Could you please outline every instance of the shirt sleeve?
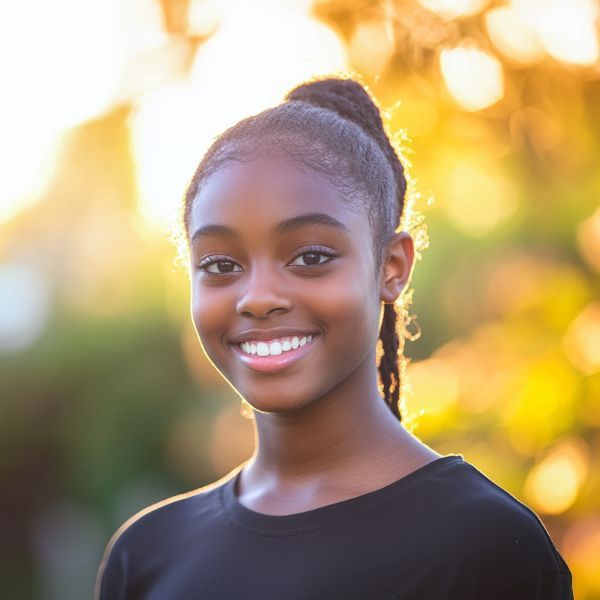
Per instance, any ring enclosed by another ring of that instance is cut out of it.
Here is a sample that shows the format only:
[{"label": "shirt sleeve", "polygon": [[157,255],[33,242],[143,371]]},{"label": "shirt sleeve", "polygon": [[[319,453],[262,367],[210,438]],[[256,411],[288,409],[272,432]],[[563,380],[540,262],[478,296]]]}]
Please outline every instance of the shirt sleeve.
[{"label": "shirt sleeve", "polygon": [[518,585],[499,597],[499,600],[573,600],[572,577],[570,572],[554,571],[533,577]]}]

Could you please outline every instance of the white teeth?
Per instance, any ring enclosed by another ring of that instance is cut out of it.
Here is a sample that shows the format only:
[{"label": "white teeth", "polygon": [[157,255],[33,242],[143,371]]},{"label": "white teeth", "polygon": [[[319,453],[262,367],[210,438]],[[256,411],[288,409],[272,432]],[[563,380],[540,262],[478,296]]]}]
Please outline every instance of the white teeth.
[{"label": "white teeth", "polygon": [[242,351],[247,354],[262,356],[276,356],[305,345],[315,338],[312,334],[307,336],[295,336],[284,338],[270,342],[259,341],[255,342],[241,342],[239,345]]}]

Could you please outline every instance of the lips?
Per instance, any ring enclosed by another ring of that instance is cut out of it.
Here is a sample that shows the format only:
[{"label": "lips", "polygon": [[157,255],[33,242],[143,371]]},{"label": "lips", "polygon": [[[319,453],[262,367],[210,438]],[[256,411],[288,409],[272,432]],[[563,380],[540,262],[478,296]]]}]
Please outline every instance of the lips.
[{"label": "lips", "polygon": [[[281,345],[278,340],[283,339],[293,339],[294,336],[274,336],[258,338],[253,334],[245,336],[248,341],[242,339],[241,343],[233,343],[232,346],[239,360],[246,366],[254,370],[262,372],[272,372],[279,371],[300,360],[310,352],[320,336],[317,334],[299,336],[307,341],[302,345],[294,343],[290,348],[285,351],[281,351],[277,344]],[[273,344],[270,348],[275,348],[275,351],[280,353],[260,356],[264,353],[264,348],[269,341]],[[254,354],[249,353],[250,346],[258,341],[258,351]]]}]

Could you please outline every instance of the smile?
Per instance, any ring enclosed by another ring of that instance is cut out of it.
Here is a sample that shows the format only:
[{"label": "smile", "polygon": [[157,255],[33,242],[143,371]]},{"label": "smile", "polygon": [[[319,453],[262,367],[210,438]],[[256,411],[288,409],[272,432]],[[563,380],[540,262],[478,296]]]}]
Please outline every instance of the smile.
[{"label": "smile", "polygon": [[280,370],[301,359],[311,350],[318,335],[311,334],[304,336],[286,336],[269,340],[250,340],[239,343],[232,344],[238,356],[245,365],[254,370],[265,372],[271,372]]}]

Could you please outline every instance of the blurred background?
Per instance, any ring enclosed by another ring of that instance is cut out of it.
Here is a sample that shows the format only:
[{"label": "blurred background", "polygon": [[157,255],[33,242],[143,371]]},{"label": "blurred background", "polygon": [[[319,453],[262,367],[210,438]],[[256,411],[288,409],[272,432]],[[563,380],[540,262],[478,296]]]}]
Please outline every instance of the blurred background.
[{"label": "blurred background", "polygon": [[391,131],[401,137],[429,242],[414,270],[412,306],[420,334],[406,343],[407,371],[404,417],[419,437],[442,453],[457,452],[539,514],[573,573],[576,599],[600,599],[600,109],[599,4],[592,0],[253,0],[20,0],[0,7],[0,152],[2,168],[0,202],[0,586],[4,598],[78,599],[91,597],[96,571],[108,538],[123,521],[147,504],[212,482],[249,457],[253,450],[252,421],[242,415],[239,399],[204,358],[190,319],[187,266],[178,253],[173,234],[186,184],[213,137],[239,119],[278,102],[287,90],[311,75],[351,70],[363,79],[385,109]]}]

